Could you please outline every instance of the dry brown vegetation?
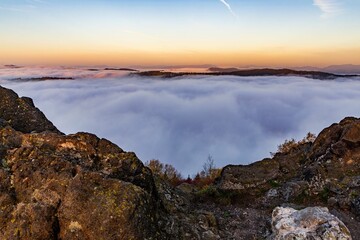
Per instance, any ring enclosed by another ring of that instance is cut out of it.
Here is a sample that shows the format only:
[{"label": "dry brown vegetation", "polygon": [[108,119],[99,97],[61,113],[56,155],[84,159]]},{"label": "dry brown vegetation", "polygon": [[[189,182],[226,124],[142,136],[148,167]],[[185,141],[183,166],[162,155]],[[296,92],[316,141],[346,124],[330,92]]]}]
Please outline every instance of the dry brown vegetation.
[{"label": "dry brown vegetation", "polygon": [[159,161],[160,160],[153,159],[149,161],[144,164],[148,167],[149,167],[153,174],[153,175],[157,176],[175,186],[179,185],[183,180],[183,179],[180,173],[170,164],[164,164]]},{"label": "dry brown vegetation", "polygon": [[183,183],[191,184],[202,189],[210,185],[214,182],[216,178],[220,176],[221,170],[222,169],[216,168],[213,157],[209,155],[206,161],[203,165],[203,169],[199,172],[192,178],[189,175],[186,179],[170,164],[163,164],[158,160],[154,159],[149,161],[145,163],[146,166],[150,168],[150,169],[154,175],[160,177],[160,178],[174,186],[177,186]]},{"label": "dry brown vegetation", "polygon": [[296,139],[287,140],[282,144],[279,145],[277,151],[279,153],[288,153],[302,145],[306,143],[313,142],[315,141],[316,137],[316,135],[310,132],[301,140],[299,141],[294,140]]}]

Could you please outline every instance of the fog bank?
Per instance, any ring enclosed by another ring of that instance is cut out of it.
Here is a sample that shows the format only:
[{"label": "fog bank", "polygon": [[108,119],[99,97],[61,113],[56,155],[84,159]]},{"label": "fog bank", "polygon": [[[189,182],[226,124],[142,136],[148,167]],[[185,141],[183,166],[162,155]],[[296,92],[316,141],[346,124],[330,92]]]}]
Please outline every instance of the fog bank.
[{"label": "fog bank", "polygon": [[[285,139],[293,138],[300,139],[310,131],[316,133],[332,123],[337,122],[346,116],[358,116],[360,111],[360,80],[322,81],[296,77],[233,77],[229,76],[211,77],[190,77],[167,79],[110,76],[96,77],[82,73],[85,77],[80,80],[31,82],[8,81],[18,76],[20,70],[22,77],[34,77],[32,73],[20,69],[6,70],[6,74],[0,69],[0,85],[13,89],[20,95],[32,97],[35,103],[60,130],[66,133],[74,133],[80,131],[91,132],[114,142],[127,151],[134,151],[142,161],[146,161],[154,158],[172,164],[186,176],[201,170],[203,164],[209,154],[213,156],[218,167],[230,164],[247,164],[269,156]],[[40,72],[35,73],[48,76],[49,72]],[[66,76],[72,76],[71,72],[65,71]],[[61,76],[61,71],[55,73]]]}]

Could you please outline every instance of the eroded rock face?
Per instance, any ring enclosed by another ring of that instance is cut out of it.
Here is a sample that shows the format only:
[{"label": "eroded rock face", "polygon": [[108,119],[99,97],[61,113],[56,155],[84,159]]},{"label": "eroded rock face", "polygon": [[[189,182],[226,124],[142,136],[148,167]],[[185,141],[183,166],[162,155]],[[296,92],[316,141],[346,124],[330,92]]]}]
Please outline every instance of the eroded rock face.
[{"label": "eroded rock face", "polygon": [[302,166],[302,162],[305,157],[305,155],[309,148],[309,144],[305,144],[287,154],[276,154],[274,158],[267,158],[249,165],[230,165],[223,168],[220,179],[218,184],[218,188],[224,190],[244,190],[260,188],[270,186],[268,182],[276,181],[279,179],[287,180],[292,178]]},{"label": "eroded rock face", "polygon": [[278,153],[271,159],[265,159],[247,166],[235,165],[224,167],[218,184],[218,188],[225,191],[233,191],[252,193],[255,199],[265,195],[262,193],[266,191],[267,200],[276,199],[278,204],[282,202],[303,202],[303,200],[313,200],[314,204],[320,201],[327,201],[331,198],[330,202],[346,205],[349,208],[353,208],[354,212],[358,212],[359,206],[356,196],[360,196],[360,119],[354,118],[346,118],[338,124],[335,124],[323,130],[316,139],[314,143],[308,143],[301,145],[287,153]]},{"label": "eroded rock face", "polygon": [[291,240],[295,239],[300,240],[305,240],[310,239],[319,240],[326,239],[351,240],[352,238],[348,229],[338,218],[329,213],[328,208],[312,207],[306,208],[299,211],[292,208],[286,208],[278,207],[274,209],[272,216],[272,225],[273,235],[268,239],[275,240]]},{"label": "eroded rock face", "polygon": [[8,125],[17,130],[25,133],[50,131],[52,132],[61,133],[57,129],[45,116],[40,110],[36,108],[32,100],[32,99],[25,97],[19,98],[17,94],[13,91],[0,86],[0,126]]},{"label": "eroded rock face", "polygon": [[256,187],[265,183],[270,180],[275,179],[279,174],[279,163],[270,159],[264,159],[263,161],[257,162],[253,164],[242,166],[227,166],[223,169],[221,179],[219,186],[220,189],[229,190],[243,190],[251,188],[256,188]]},{"label": "eroded rock face", "polygon": [[1,188],[0,207],[0,221],[2,228],[0,232],[0,239],[55,239],[59,237],[63,239],[159,239],[161,235],[158,222],[160,212],[157,194],[151,172],[137,159],[135,154],[125,152],[116,146],[91,134],[81,133],[67,136],[56,134],[23,134],[9,127],[0,129],[0,144],[3,149],[1,156],[2,164],[0,171]]}]

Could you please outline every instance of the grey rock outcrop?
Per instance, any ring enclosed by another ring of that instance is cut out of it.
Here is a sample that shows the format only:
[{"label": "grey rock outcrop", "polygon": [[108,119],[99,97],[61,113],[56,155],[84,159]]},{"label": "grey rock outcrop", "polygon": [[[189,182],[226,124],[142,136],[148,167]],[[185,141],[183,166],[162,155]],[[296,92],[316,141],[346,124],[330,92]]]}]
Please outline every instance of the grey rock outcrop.
[{"label": "grey rock outcrop", "polygon": [[331,214],[329,212],[327,208],[315,207],[309,207],[299,211],[291,208],[278,207],[274,209],[272,217],[272,225],[273,235],[268,239],[275,240],[294,240],[292,239],[301,240],[322,240],[326,239],[331,240],[331,239],[342,240],[352,240],[350,233],[346,226],[338,218]]}]

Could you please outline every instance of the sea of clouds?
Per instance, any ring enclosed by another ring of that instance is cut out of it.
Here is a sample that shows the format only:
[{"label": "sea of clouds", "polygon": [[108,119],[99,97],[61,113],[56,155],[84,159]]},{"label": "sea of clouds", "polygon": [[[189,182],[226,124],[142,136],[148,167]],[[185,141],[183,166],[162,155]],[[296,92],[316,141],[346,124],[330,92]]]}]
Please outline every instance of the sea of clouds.
[{"label": "sea of clouds", "polygon": [[[172,164],[186,176],[201,170],[209,154],[215,159],[215,164],[220,167],[230,164],[247,164],[270,156],[269,152],[275,152],[278,145],[291,138],[302,139],[308,131],[316,133],[347,116],[360,116],[360,79],[348,79],[325,81],[296,77],[243,77],[227,76],[209,77],[199,76],[168,79],[127,76],[121,71],[106,71],[90,72],[85,69],[73,69],[23,68],[21,69],[0,69],[0,85],[13,89],[21,96],[28,96],[34,99],[35,103],[60,130],[68,134],[83,131],[91,132],[114,142],[127,151],[134,151],[142,161],[156,159]],[[38,77],[40,76],[76,76],[78,80],[38,81],[24,82],[12,79],[20,77]]]}]

